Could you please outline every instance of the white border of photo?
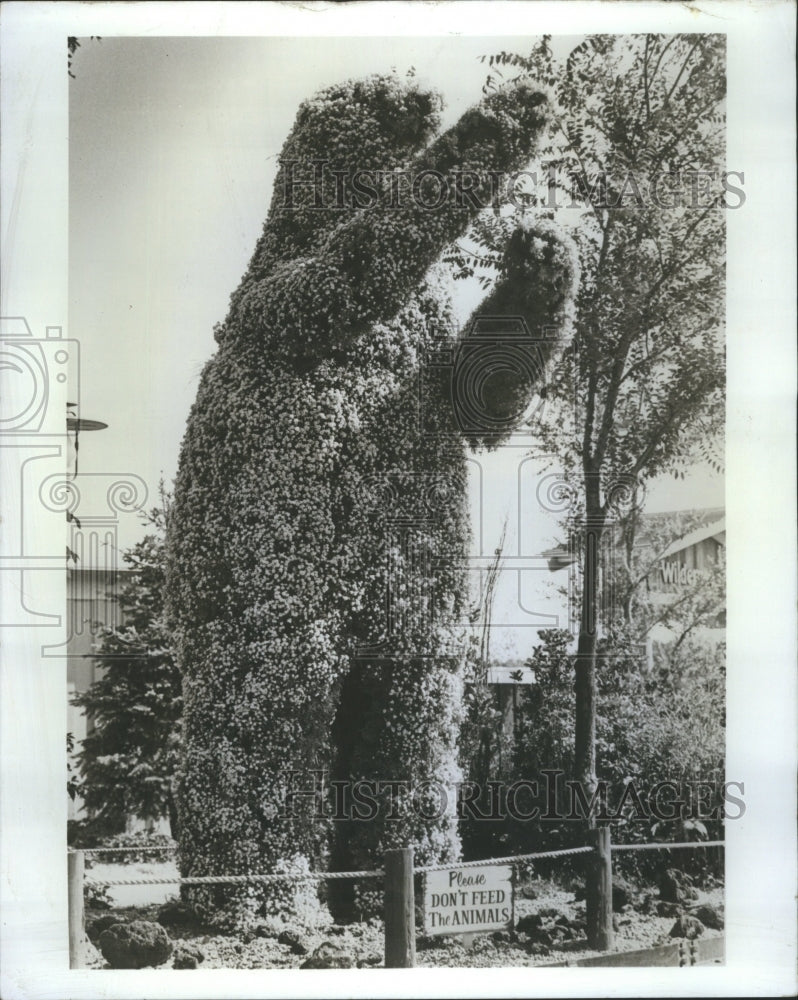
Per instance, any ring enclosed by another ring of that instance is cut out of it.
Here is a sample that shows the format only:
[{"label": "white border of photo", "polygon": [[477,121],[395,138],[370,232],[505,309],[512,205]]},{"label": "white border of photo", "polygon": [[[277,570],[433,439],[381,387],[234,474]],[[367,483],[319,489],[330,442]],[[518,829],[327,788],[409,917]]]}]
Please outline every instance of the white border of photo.
[{"label": "white border of photo", "polygon": [[[726,965],[691,969],[455,969],[337,972],[258,971],[178,972],[69,971],[67,949],[65,755],[66,678],[64,661],[40,662],[41,637],[32,629],[4,629],[2,682],[2,996],[8,1000],[168,997],[621,996],[773,996],[796,991],[796,776],[795,281],[795,8],[791,2],[602,3],[564,2],[288,4],[272,3],[5,3],[2,12],[2,148],[3,260],[2,315],[25,315],[36,336],[49,325],[67,326],[67,36],[218,35],[470,35],[484,38],[487,52],[493,35],[718,31],[728,34],[728,169],[744,172],[745,206],[728,214],[728,393],[727,416],[728,618],[728,781],[744,782],[745,816],[727,824]],[[46,582],[47,574],[31,574],[36,606],[64,607],[63,584]],[[62,551],[63,538],[50,523],[53,552]]]}]

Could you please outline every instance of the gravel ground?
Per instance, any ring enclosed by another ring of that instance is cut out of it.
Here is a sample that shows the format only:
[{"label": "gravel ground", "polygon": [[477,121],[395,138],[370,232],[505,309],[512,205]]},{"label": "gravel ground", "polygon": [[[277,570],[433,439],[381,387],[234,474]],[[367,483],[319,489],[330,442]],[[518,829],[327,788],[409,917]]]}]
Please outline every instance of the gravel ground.
[{"label": "gravel ground", "polygon": [[[469,946],[460,937],[417,937],[417,965],[421,967],[492,967],[543,966],[592,957],[600,953],[588,948],[583,928],[585,905],[570,892],[549,881],[532,882],[533,900],[517,894],[515,909],[516,920],[541,912],[550,925],[559,921],[565,928],[566,939],[555,939],[550,946],[542,946],[527,935],[502,932],[475,936]],[[279,929],[260,928],[255,934],[238,937],[219,933],[211,928],[168,928],[175,947],[182,943],[199,946],[205,957],[200,969],[300,968],[310,955],[326,941],[336,952],[351,959],[352,966],[368,968],[382,966],[384,943],[382,920],[344,925],[327,924],[307,929],[285,924],[287,942],[278,940]],[[669,934],[675,918],[657,916],[653,899],[646,908],[626,906],[616,917],[614,952],[626,952],[673,942]],[[174,886],[112,887],[113,910],[87,910],[87,928],[99,913],[117,913],[121,919],[157,920],[159,906],[167,899],[177,897]],[[93,879],[172,877],[177,873],[173,863],[152,863],[129,865],[96,864],[86,874]],[[723,904],[723,888],[701,891],[693,905],[707,903],[720,908]],[[89,967],[107,967],[99,952],[90,946]],[[722,932],[706,929],[701,937],[721,936]]]}]

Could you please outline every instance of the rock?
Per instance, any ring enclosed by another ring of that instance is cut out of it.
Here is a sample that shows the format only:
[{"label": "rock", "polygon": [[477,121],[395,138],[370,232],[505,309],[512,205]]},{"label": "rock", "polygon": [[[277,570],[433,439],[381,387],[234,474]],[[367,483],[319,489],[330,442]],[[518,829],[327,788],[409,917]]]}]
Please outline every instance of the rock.
[{"label": "rock", "polygon": [[659,900],[656,905],[656,912],[658,916],[665,917],[678,917],[682,911],[682,906],[678,903]]},{"label": "rock", "polygon": [[290,929],[280,932],[277,938],[278,943],[288,946],[293,954],[298,955],[304,955],[308,953],[309,949],[299,933]]},{"label": "rock", "polygon": [[682,899],[686,901],[696,901],[699,897],[699,893],[695,888],[689,885],[684,885],[681,891]]},{"label": "rock", "polygon": [[724,927],[724,918],[722,910],[710,904],[703,904],[691,910],[689,915],[698,919],[707,928],[715,930],[722,930]]},{"label": "rock", "polygon": [[540,913],[532,913],[524,916],[519,919],[516,925],[516,931],[523,933],[534,934],[542,925],[542,918]]},{"label": "rock", "polygon": [[102,932],[99,938],[99,946],[105,960],[115,969],[135,969],[162,965],[172,953],[172,944],[164,928],[158,923],[147,921],[134,921],[130,923],[116,923]]},{"label": "rock", "polygon": [[256,938],[274,938],[278,936],[278,932],[271,926],[264,924],[259,924],[254,930],[254,934]]},{"label": "rock", "polygon": [[693,939],[702,935],[705,928],[701,921],[694,917],[687,914],[682,914],[676,921],[670,931],[669,936],[675,938],[682,938]]},{"label": "rock", "polygon": [[539,910],[540,916],[545,919],[555,918],[562,915],[562,911],[555,907],[544,907]]},{"label": "rock", "polygon": [[381,965],[383,961],[383,956],[377,953],[373,953],[358,960],[357,964],[357,968],[363,968],[376,967]]},{"label": "rock", "polygon": [[86,922],[86,933],[88,937],[93,944],[97,944],[101,933],[113,925],[127,922],[125,918],[112,913],[107,913],[95,917]]},{"label": "rock", "polygon": [[204,952],[197,946],[187,942],[183,942],[177,946],[174,953],[173,969],[196,969],[205,958]]},{"label": "rock", "polygon": [[530,955],[541,956],[548,956],[551,952],[550,947],[538,941],[531,941],[526,946],[526,950]]},{"label": "rock", "polygon": [[191,908],[181,900],[177,899],[171,899],[164,903],[159,910],[157,918],[158,923],[167,928],[192,926],[197,924],[197,917]]},{"label": "rock", "polygon": [[353,968],[355,964],[351,956],[340,947],[332,942],[325,940],[301,966],[300,969],[334,969]]},{"label": "rock", "polygon": [[511,931],[494,931],[491,935],[491,939],[497,943],[495,944],[512,944],[516,939],[515,934]]},{"label": "rock", "polygon": [[441,936],[418,936],[416,942],[416,947],[417,951],[423,951],[439,949],[443,948],[447,946],[447,939]]},{"label": "rock", "polygon": [[180,949],[175,952],[172,968],[176,970],[193,969],[197,969],[199,964],[197,959],[192,955]]},{"label": "rock", "polygon": [[617,913],[613,913],[612,918],[612,922],[613,930],[617,932],[620,927],[620,923],[619,918]]},{"label": "rock", "polygon": [[538,898],[538,894],[536,890],[532,885],[526,885],[521,888],[521,896],[526,899],[530,900],[534,900]]},{"label": "rock", "polygon": [[667,869],[662,875],[660,881],[660,899],[665,902],[678,903],[680,900],[680,893],[682,886],[682,881],[677,871],[673,869]]},{"label": "rock", "polygon": [[328,928],[328,933],[332,935],[337,936],[346,935],[348,928],[344,925],[337,924],[339,925],[333,925]]},{"label": "rock", "polygon": [[636,896],[635,890],[628,881],[619,876],[613,877],[612,888],[613,911],[620,911],[623,907],[634,903]]}]

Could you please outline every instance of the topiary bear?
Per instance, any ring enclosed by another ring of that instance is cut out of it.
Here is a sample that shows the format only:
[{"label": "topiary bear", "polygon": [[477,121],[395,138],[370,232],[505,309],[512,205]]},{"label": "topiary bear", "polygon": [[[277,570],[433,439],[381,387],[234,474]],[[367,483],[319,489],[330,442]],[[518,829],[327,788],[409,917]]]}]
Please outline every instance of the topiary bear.
[{"label": "topiary bear", "polygon": [[[217,335],[218,351],[204,370],[181,451],[168,537],[168,594],[184,688],[184,742],[180,783],[180,862],[183,875],[380,867],[384,848],[413,843],[419,863],[455,859],[460,849],[453,801],[441,810],[429,781],[454,788],[463,675],[469,533],[466,441],[496,444],[533,387],[537,371],[515,371],[499,359],[475,392],[491,383],[497,420],[475,428],[459,419],[452,368],[428,363],[455,323],[433,267],[446,246],[463,233],[495,191],[496,174],[524,167],[546,125],[547,96],[519,85],[488,97],[438,139],[440,101],[412,81],[376,77],[329,88],[301,106],[283,152],[270,212],[254,254]],[[572,252],[549,223],[522,226],[508,236],[502,273],[481,312],[525,317],[530,327],[566,325],[575,272]],[[301,908],[308,896],[281,882],[191,890],[192,906],[218,921],[245,924],[259,912]],[[308,789],[326,771],[349,789],[355,781],[396,782],[374,806],[357,809],[371,821],[331,819]],[[461,170],[459,196],[440,199],[441,180]],[[352,889],[342,883],[336,906],[352,905]]]}]

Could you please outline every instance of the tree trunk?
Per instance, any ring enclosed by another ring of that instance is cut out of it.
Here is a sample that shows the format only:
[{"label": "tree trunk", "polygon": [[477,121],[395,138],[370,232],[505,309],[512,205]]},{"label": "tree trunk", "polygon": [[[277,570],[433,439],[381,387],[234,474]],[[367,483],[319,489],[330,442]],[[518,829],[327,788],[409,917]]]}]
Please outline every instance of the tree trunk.
[{"label": "tree trunk", "polygon": [[[604,524],[604,517],[596,497],[591,498],[589,489],[586,520],[583,526],[583,579],[580,627],[575,665],[575,780],[581,784],[589,803],[597,786],[595,741],[596,729],[596,680],[595,673],[599,584],[599,553]],[[592,811],[587,818],[587,825],[590,830],[596,826]]]},{"label": "tree trunk", "polygon": [[[599,502],[598,487],[593,477],[588,477],[586,498],[586,517],[583,526],[583,582],[580,627],[575,666],[575,779],[580,784],[588,806],[585,819],[588,842],[592,842],[597,824],[592,806],[593,796],[597,786],[595,737],[596,733],[596,648],[599,604],[599,558],[604,519]],[[602,899],[601,892],[601,868],[592,862],[588,867],[586,886],[586,917],[590,947],[598,947]]]}]

